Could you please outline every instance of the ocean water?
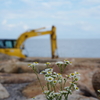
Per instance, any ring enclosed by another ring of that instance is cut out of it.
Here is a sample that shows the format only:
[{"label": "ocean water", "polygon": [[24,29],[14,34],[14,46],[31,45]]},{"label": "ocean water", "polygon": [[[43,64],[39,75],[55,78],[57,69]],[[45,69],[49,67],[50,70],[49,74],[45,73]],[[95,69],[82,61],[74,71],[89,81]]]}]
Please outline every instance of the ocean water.
[{"label": "ocean water", "polygon": [[[79,57],[84,58],[100,58],[100,39],[58,39],[57,42],[58,50],[57,50],[59,57],[70,57],[81,58]],[[25,41],[25,49],[24,53],[28,55],[30,57],[51,57],[51,48],[50,39],[35,39],[31,38],[33,39],[29,39]]]}]

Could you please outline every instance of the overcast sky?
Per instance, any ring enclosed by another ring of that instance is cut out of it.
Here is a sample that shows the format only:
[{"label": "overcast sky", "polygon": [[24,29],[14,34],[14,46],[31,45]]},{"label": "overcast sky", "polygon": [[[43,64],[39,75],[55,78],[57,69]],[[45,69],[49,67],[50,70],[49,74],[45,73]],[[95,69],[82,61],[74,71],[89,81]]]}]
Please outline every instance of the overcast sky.
[{"label": "overcast sky", "polygon": [[[0,0],[0,38],[17,38],[21,35],[20,34],[28,30],[32,29],[36,29],[42,27],[47,27],[48,30],[50,30],[52,25],[55,25],[57,28],[57,37],[62,39],[66,38],[67,39],[74,39],[72,38],[79,39],[83,39],[81,38],[88,39],[100,39],[100,0]],[[42,36],[42,38],[46,38],[49,36]]]}]

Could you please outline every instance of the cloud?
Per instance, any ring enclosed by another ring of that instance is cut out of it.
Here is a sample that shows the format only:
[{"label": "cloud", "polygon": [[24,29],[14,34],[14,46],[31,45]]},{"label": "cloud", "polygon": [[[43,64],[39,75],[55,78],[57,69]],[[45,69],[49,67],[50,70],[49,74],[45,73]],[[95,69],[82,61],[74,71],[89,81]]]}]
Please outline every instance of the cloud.
[{"label": "cloud", "polygon": [[11,28],[15,27],[15,25],[13,24],[8,24],[6,19],[2,21],[2,25],[8,29]]},{"label": "cloud", "polygon": [[12,0],[8,0],[3,3],[7,6],[8,6],[12,4],[13,4]]},{"label": "cloud", "polygon": [[83,18],[84,20],[84,17],[88,19],[89,18],[99,18],[100,20],[100,6],[94,6],[96,7],[84,8],[83,7],[81,8],[76,10],[76,8],[74,11],[74,9],[70,11],[63,11],[62,15],[64,13],[65,14],[67,14],[65,15],[71,19],[72,17],[75,18]]},{"label": "cloud", "polygon": [[[27,5],[25,9],[21,9],[16,11],[12,9],[8,10],[6,9],[5,11],[4,9],[2,10],[1,11],[2,14],[1,15],[2,18],[7,19],[16,19],[20,18],[18,19],[25,18],[23,19],[28,18],[28,19],[31,18],[45,18],[60,19],[68,21],[66,20],[71,19],[73,19],[73,17],[75,18],[78,17],[76,18],[80,17],[78,18],[82,17],[80,18],[87,17],[87,18],[90,17],[99,18],[100,16],[100,6],[98,6],[92,7],[92,6],[88,8],[81,7],[78,9],[74,9],[74,8],[70,10],[67,10],[67,6],[70,6],[75,7],[71,5],[73,5],[74,4],[70,1],[60,0],[56,1],[58,0],[52,1],[54,0],[45,1],[44,3],[44,0],[38,0],[34,1],[30,0],[20,0],[26,3]],[[88,1],[84,0],[87,2],[99,2],[98,0],[94,1],[96,0],[86,0]],[[61,9],[63,8],[61,7],[65,7],[65,9]],[[59,8],[60,6],[61,8]],[[22,4],[23,6],[23,3]]]},{"label": "cloud", "polygon": [[[73,30],[77,31],[77,30],[79,30],[78,34],[80,31],[85,31],[85,32],[93,32],[93,31],[96,31],[97,28],[95,27],[95,25],[92,25],[91,23],[85,21],[78,21],[73,23],[71,22],[66,23],[66,22],[61,22],[61,26],[63,26],[63,27],[65,28],[66,31],[72,31]],[[75,34],[77,34],[76,32]],[[64,26],[66,26],[64,27]],[[65,27],[66,27],[66,28]],[[74,33],[73,33],[74,34]]]},{"label": "cloud", "polygon": [[20,0],[23,2],[28,3],[32,3],[32,1],[30,0]]},{"label": "cloud", "polygon": [[0,17],[1,18],[6,19],[10,19],[21,18],[25,16],[21,13],[23,12],[18,11],[20,12],[16,12],[12,9],[8,10],[9,9],[4,10],[4,9],[0,11],[2,13]]},{"label": "cloud", "polygon": [[30,28],[29,27],[27,24],[26,24],[22,22],[20,22],[14,23],[14,24],[9,22],[8,24],[9,19],[8,22],[6,19],[2,21],[2,25],[4,28],[2,29],[7,30],[13,30],[21,27],[25,30],[24,31]]},{"label": "cloud", "polygon": [[27,25],[23,25],[23,29],[26,30],[30,29],[29,28],[29,26]]},{"label": "cloud", "polygon": [[2,21],[2,25],[4,25],[8,22],[7,21],[6,19]]},{"label": "cloud", "polygon": [[94,31],[96,28],[94,26],[87,22],[81,21],[78,23],[77,23],[81,30],[82,29],[84,31],[88,31],[86,32],[90,31]]},{"label": "cloud", "polygon": [[45,0],[20,0],[23,2],[30,7],[30,8],[35,9],[38,11],[42,10],[46,11],[50,10],[50,11],[55,9],[59,9],[57,8],[62,7],[66,5],[66,7],[69,7],[73,4],[69,1],[63,0],[54,0],[56,1],[52,0],[47,0],[49,1]]},{"label": "cloud", "polygon": [[63,1],[65,2],[61,1],[50,1],[41,3],[43,6],[50,7],[54,7],[52,8],[59,6],[67,5],[71,5],[73,4],[69,1]]},{"label": "cloud", "polygon": [[100,4],[100,0],[84,0],[80,3],[82,4],[89,5],[93,4],[92,5],[96,4]]},{"label": "cloud", "polygon": [[100,6],[98,6],[87,8],[81,7],[80,9],[76,9],[66,10],[68,8],[63,9],[63,11],[60,7],[59,9],[59,6],[64,7],[71,6],[72,4],[73,3],[68,1],[64,2],[58,0],[58,2],[54,1],[42,2],[27,0],[21,0],[24,2],[28,2],[28,3],[32,5],[28,7],[27,8],[27,5],[25,9],[17,10],[16,13],[13,9],[9,10],[3,10],[1,11],[2,15],[1,14],[2,18],[9,19],[16,19],[20,18],[18,19],[25,18],[47,18],[60,19],[67,20],[72,18],[72,20],[74,16],[74,18],[83,17],[81,18],[86,17],[88,18],[89,17],[99,18],[100,16]]}]

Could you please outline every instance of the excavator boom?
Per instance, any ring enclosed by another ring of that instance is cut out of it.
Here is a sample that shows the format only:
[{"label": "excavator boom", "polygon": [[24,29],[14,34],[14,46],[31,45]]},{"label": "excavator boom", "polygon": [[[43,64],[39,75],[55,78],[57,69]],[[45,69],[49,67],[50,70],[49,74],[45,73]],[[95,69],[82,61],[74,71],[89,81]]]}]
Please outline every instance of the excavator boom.
[{"label": "excavator boom", "polygon": [[25,58],[25,55],[22,54],[22,50],[21,47],[26,39],[29,39],[27,38],[38,36],[50,34],[51,46],[51,50],[52,58],[57,58],[58,56],[56,52],[57,52],[57,47],[56,32],[56,27],[54,26],[51,27],[53,28],[49,31],[38,31],[45,28],[44,27],[42,28],[37,29],[25,32],[19,36],[19,37],[16,41],[15,45],[13,47],[7,48],[8,47],[4,48],[5,47],[0,48],[0,53],[4,53],[12,56],[17,56],[21,58]]},{"label": "excavator boom", "polygon": [[15,48],[20,48],[20,47],[25,40],[31,37],[39,36],[48,34],[52,34],[52,32],[50,31],[40,32],[36,32],[32,30],[33,31],[29,31],[24,33],[20,36],[16,42]]}]

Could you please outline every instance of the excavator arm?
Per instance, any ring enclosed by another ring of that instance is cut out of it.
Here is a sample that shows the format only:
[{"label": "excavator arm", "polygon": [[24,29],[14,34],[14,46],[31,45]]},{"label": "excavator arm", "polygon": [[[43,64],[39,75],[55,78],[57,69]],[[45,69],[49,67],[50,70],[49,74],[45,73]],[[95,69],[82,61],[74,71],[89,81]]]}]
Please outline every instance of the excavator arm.
[{"label": "excavator arm", "polygon": [[52,58],[57,58],[58,57],[57,52],[57,46],[56,33],[56,27],[54,26],[52,26],[52,30],[48,31],[41,32],[36,30],[32,30],[24,33],[22,34],[21,35],[21,36],[17,39],[16,44],[14,48],[20,48],[24,41],[29,38],[32,37],[39,36],[43,35],[50,34],[51,46],[51,50]]}]

